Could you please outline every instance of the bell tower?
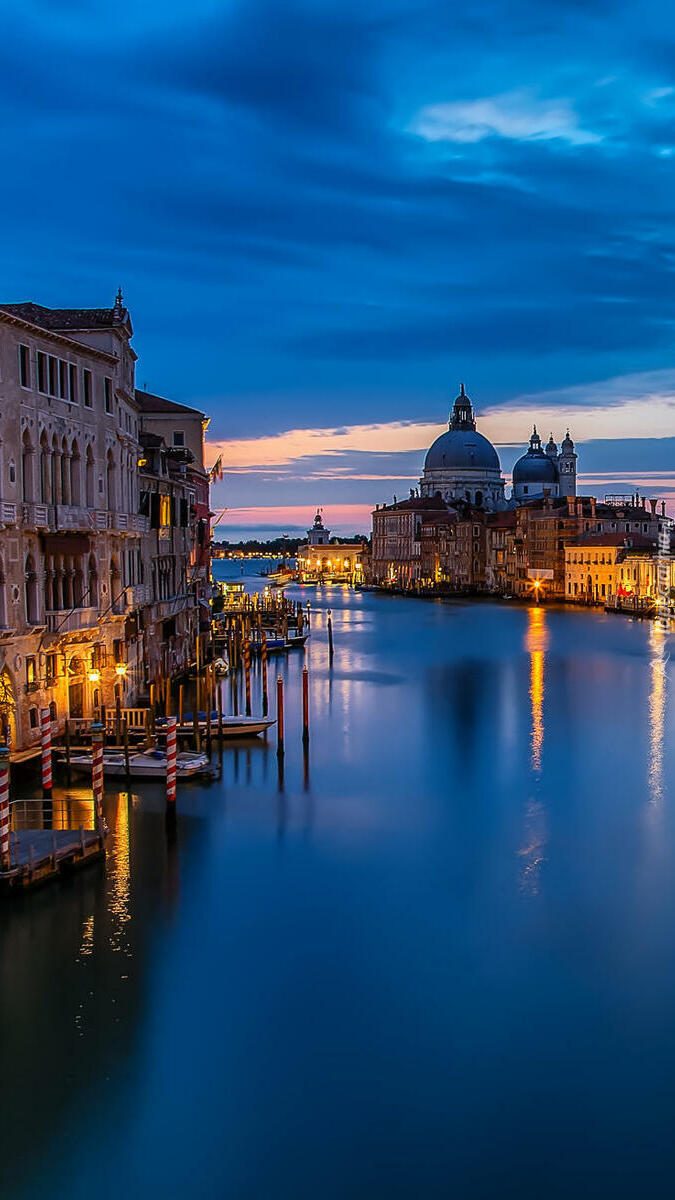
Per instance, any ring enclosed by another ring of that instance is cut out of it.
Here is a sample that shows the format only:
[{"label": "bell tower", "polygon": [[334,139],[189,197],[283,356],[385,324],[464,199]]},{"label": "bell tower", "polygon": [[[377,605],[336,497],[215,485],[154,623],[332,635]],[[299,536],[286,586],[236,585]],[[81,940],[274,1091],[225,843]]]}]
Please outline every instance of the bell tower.
[{"label": "bell tower", "polygon": [[566,435],[561,444],[561,450],[557,460],[560,483],[560,495],[564,497],[571,496],[576,496],[577,456],[568,428]]}]

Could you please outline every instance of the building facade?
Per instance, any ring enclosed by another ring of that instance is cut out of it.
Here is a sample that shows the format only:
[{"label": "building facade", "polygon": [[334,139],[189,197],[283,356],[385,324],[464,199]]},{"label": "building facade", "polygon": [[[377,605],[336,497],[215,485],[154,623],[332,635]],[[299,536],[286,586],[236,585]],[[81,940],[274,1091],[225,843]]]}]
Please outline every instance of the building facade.
[{"label": "building facade", "polygon": [[65,718],[89,717],[106,706],[134,704],[148,689],[143,639],[144,614],[152,598],[150,519],[141,506],[139,461],[142,457],[143,420],[134,388],[135,366],[131,319],[120,294],[108,309],[50,309],[31,303],[0,305],[0,681],[0,720],[14,752],[28,750],[39,741],[39,709],[50,708],[54,733],[62,731]]},{"label": "building facade", "polygon": [[297,567],[301,581],[328,580],[339,582],[361,583],[364,579],[365,553],[365,540],[358,542],[342,542],[336,538],[331,538],[331,531],[324,526],[321,510],[317,509],[312,526],[307,530],[307,542],[297,548]]}]

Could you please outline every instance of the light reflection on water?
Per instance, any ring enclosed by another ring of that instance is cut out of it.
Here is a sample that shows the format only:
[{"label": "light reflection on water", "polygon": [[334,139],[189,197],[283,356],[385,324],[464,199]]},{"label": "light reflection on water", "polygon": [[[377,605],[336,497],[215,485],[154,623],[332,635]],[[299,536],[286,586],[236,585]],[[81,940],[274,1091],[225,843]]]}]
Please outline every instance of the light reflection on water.
[{"label": "light reflection on water", "polygon": [[[13,1031],[2,1058],[13,1092],[3,1131],[9,1196],[107,1195],[219,1196],[502,1195],[642,1194],[648,1161],[651,1192],[669,1186],[675,1106],[666,1083],[675,1070],[675,929],[674,720],[670,702],[668,641],[651,636],[649,625],[586,611],[491,604],[436,604],[321,588],[312,592],[312,633],[305,652],[270,662],[270,704],[278,671],[286,688],[286,751],[280,779],[274,730],[266,743],[225,745],[220,784],[181,786],[176,827],[166,822],[161,787],[150,785],[131,798],[110,788],[104,802],[111,835],[108,863],[10,909],[0,927],[0,1028]],[[302,662],[310,669],[310,750],[302,760],[300,691]],[[326,608],[332,608],[336,658],[328,664]],[[260,666],[253,664],[253,708],[260,706]]]}]

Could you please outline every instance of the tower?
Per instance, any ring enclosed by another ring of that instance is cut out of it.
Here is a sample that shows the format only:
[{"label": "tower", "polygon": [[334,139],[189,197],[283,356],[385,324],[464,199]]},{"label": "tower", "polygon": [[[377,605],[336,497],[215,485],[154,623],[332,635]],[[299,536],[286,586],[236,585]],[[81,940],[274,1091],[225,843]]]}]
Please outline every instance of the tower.
[{"label": "tower", "polygon": [[568,429],[566,435],[561,444],[561,451],[557,458],[559,476],[560,480],[560,495],[564,497],[576,495],[577,455]]},{"label": "tower", "polygon": [[324,527],[321,514],[321,510],[317,509],[312,528],[307,531],[308,537],[308,543],[310,546],[329,545],[330,531]]}]

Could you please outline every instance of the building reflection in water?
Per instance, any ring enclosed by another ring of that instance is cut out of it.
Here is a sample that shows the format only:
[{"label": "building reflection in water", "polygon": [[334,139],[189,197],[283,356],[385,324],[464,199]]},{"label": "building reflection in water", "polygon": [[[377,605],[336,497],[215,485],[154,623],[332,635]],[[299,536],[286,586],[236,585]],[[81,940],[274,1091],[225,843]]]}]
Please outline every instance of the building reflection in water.
[{"label": "building reflection in water", "polygon": [[545,806],[538,794],[541,779],[545,729],[544,714],[546,653],[548,645],[548,634],[545,610],[537,605],[528,609],[528,625],[526,633],[525,644],[529,657],[531,719],[530,742],[530,764],[533,776],[533,790],[528,800],[525,815],[524,842],[518,853],[522,861],[521,883],[522,889],[534,896],[538,893],[541,868],[545,860],[544,853],[548,837]]},{"label": "building reflection in water", "polygon": [[649,718],[649,738],[648,789],[651,808],[661,809],[663,798],[663,760],[666,704],[667,700],[666,673],[669,656],[667,641],[667,636],[655,621],[651,629],[650,646],[650,683],[648,708]]}]

